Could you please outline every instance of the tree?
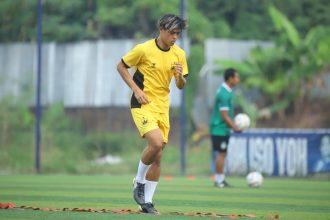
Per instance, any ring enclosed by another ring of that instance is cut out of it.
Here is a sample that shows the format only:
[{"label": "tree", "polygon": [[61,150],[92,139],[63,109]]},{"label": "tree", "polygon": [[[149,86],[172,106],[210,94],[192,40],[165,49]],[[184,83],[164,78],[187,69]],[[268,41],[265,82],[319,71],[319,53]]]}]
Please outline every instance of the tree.
[{"label": "tree", "polygon": [[0,4],[0,42],[5,42],[26,41],[35,39],[36,31],[36,18],[37,12],[36,14],[37,1],[33,1],[17,0],[14,1],[10,0],[2,0]]},{"label": "tree", "polygon": [[266,111],[270,114],[275,112],[282,116],[287,113],[284,111],[289,109],[290,106],[293,111],[299,111],[301,105],[307,100],[311,90],[317,81],[317,75],[330,66],[330,49],[328,45],[330,45],[330,28],[316,27],[312,29],[303,38],[298,32],[294,25],[277,9],[273,6],[269,6],[269,13],[271,17],[277,34],[276,37],[275,46],[271,48],[262,48],[258,47],[253,50],[248,58],[241,63],[237,63],[229,60],[223,60],[219,62],[225,67],[236,66],[242,76],[242,83],[246,89],[255,88],[261,93],[261,99],[258,100],[259,104],[258,108],[263,108],[263,111],[258,111],[256,105],[252,106],[246,102],[241,102],[243,108],[247,109],[253,117],[261,117]]},{"label": "tree", "polygon": [[[44,40],[62,42],[108,38],[137,38],[155,36],[156,32],[155,27],[158,17],[165,13],[179,14],[179,0],[162,1],[146,0],[72,0],[68,1],[62,0],[43,0],[43,28]],[[187,14],[189,22],[188,34],[193,43],[201,43],[204,39],[209,37],[243,39],[259,39],[268,40],[273,39],[274,33],[271,23],[271,19],[267,16],[267,8],[272,2],[291,20],[301,34],[306,34],[313,26],[330,26],[330,1],[324,0],[278,0],[274,1],[256,0],[214,0],[210,1],[198,0],[190,0],[186,2],[188,7]],[[1,0],[0,7],[0,42],[35,41],[36,31],[37,1],[25,0]]]},{"label": "tree", "polygon": [[[43,2],[43,37],[44,41],[74,41],[86,39],[94,39],[98,37],[94,20],[96,1],[92,0],[85,1],[77,0],[64,1],[62,0],[47,0]],[[1,27],[0,32],[0,42],[13,42],[18,41],[22,42],[27,41],[36,41],[36,35],[37,7],[37,1],[17,0],[2,0],[0,4],[0,14],[1,12],[0,23]]]},{"label": "tree", "polygon": [[54,40],[62,42],[65,41],[76,41],[88,39],[94,39],[98,38],[95,21],[96,1],[94,0],[83,1],[79,0],[61,1],[63,0],[48,0],[43,2],[43,11],[44,9],[43,17],[43,37],[44,41],[54,41]]}]

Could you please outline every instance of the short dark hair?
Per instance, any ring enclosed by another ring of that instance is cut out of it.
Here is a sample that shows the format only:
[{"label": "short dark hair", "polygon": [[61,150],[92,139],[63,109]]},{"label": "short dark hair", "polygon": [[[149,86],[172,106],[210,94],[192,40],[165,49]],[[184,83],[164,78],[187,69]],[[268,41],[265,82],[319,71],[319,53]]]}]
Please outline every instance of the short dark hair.
[{"label": "short dark hair", "polygon": [[164,14],[158,21],[158,28],[163,28],[163,29],[171,31],[171,30],[179,28],[181,30],[185,29],[187,26],[187,21],[173,14]]},{"label": "short dark hair", "polygon": [[233,68],[229,68],[225,70],[224,75],[224,80],[227,81],[231,78],[234,77],[237,71]]}]

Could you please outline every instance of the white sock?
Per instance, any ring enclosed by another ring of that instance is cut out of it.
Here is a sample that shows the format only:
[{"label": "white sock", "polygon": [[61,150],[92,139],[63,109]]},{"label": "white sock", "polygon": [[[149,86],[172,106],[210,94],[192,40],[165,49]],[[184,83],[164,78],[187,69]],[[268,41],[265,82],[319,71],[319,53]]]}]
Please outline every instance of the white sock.
[{"label": "white sock", "polygon": [[140,183],[144,183],[143,184],[147,181],[146,180],[145,178],[149,168],[152,165],[146,165],[140,160],[138,167],[138,169],[136,177],[136,181]]},{"label": "white sock", "polygon": [[225,175],[224,174],[216,173],[215,176],[215,182],[220,183],[224,181],[225,177]]},{"label": "white sock", "polygon": [[145,202],[148,203],[152,203],[153,196],[155,192],[158,182],[152,181],[150,181],[146,180],[145,189]]}]

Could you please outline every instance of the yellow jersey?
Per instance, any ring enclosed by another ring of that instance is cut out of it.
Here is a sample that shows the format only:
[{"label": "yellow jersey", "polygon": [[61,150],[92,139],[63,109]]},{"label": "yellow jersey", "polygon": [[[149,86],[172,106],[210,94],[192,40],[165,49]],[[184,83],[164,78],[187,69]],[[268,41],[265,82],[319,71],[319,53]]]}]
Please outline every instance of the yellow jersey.
[{"label": "yellow jersey", "polygon": [[[122,61],[127,68],[135,67],[134,71],[133,80],[144,92],[147,96],[150,103],[146,105],[153,111],[163,113],[169,112],[169,100],[170,84],[171,80],[174,75],[174,64],[177,62],[181,63],[183,67],[183,76],[188,75],[188,70],[185,53],[181,48],[176,45],[171,46],[168,50],[164,50],[159,47],[156,39],[152,39],[140,44],[136,45],[132,50],[122,57]],[[141,106],[138,102],[133,94],[131,98],[131,108],[141,108]]]}]

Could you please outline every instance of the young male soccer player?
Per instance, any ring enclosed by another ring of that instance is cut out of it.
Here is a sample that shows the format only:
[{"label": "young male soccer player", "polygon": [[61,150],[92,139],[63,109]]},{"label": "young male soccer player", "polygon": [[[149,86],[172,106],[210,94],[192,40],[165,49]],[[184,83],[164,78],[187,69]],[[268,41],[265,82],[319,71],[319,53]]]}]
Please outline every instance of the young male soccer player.
[{"label": "young male soccer player", "polygon": [[213,151],[218,151],[215,166],[216,173],[215,176],[215,186],[221,188],[230,186],[225,180],[224,167],[225,159],[227,151],[230,135],[230,129],[232,129],[236,132],[241,132],[241,129],[238,128],[233,121],[234,113],[234,95],[232,89],[239,81],[239,75],[235,69],[230,68],[225,70],[224,77],[224,83],[220,86],[218,90],[215,98],[214,105],[210,122],[210,132],[212,144]]},{"label": "young male soccer player", "polygon": [[[152,39],[136,46],[124,56],[117,66],[118,71],[125,82],[132,90],[133,94],[131,98],[131,110],[132,116],[141,136],[147,140],[147,145],[142,154],[138,167],[137,174],[133,182],[133,196],[135,200],[140,206],[140,210],[146,213],[159,214],[152,202],[153,195],[159,180],[162,151],[165,145],[168,141],[168,135],[170,127],[169,122],[169,93],[170,81],[174,75],[177,88],[181,89],[185,86],[188,70],[185,53],[182,49],[175,45],[176,40],[178,39],[182,30],[186,28],[186,21],[177,16],[170,14],[166,14],[158,20],[159,35],[156,39]],[[133,78],[129,73],[127,68],[134,67],[134,73]]]}]

